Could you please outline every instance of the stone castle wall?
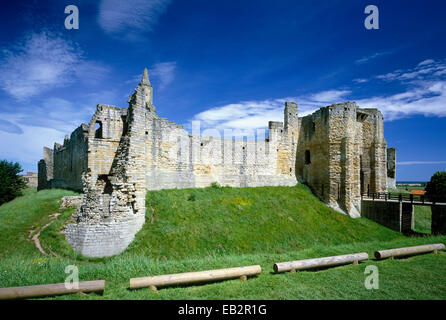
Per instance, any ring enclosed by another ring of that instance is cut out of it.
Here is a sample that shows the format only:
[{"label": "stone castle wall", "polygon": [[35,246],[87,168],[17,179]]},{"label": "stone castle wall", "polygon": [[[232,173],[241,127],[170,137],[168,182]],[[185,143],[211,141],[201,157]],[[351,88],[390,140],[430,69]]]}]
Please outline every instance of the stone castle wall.
[{"label": "stone castle wall", "polygon": [[228,186],[239,187],[274,185],[293,185],[297,183],[294,172],[293,152],[288,136],[289,130],[284,129],[283,125],[276,127],[270,123],[270,136],[268,141],[263,140],[259,141],[229,139],[191,135],[181,127],[165,119],[151,119],[146,127],[146,156],[147,188],[151,190],[174,188],[188,188],[209,186],[213,182]]},{"label": "stone castle wall", "polygon": [[271,186],[293,186],[299,181],[308,184],[319,197],[331,206],[354,217],[359,217],[361,193],[385,191],[387,181],[387,150],[384,138],[382,113],[375,109],[362,109],[352,102],[325,107],[306,117],[299,118],[296,104],[292,102],[285,103],[284,122],[269,122],[268,127],[269,136],[265,139],[247,139],[221,138],[190,134],[179,125],[158,116],[153,101],[153,91],[146,69],[143,78],[130,98],[128,109],[99,104],[88,126],[84,123],[72,133],[70,138],[66,137],[63,145],[55,144],[54,149],[44,148],[44,158],[39,163],[39,189],[60,187],[83,191],[82,204],[65,229],[66,238],[73,248],[84,255],[92,257],[114,255],[124,250],[144,223],[146,190],[204,187],[216,182],[223,186],[242,187]]},{"label": "stone castle wall", "polygon": [[396,149],[394,148],[388,148],[387,151],[387,188],[396,189]]},{"label": "stone castle wall", "polygon": [[27,173],[25,174],[20,175],[27,185],[29,187],[37,187],[38,183],[38,174],[32,171],[27,171]]},{"label": "stone castle wall", "polygon": [[[190,135],[183,127],[154,114],[144,120],[144,127],[141,131],[145,146],[145,156],[146,188],[150,190],[203,187],[209,186],[214,182],[227,186],[240,187],[278,185],[292,186],[297,183],[295,172],[295,157],[298,135],[297,105],[289,102],[285,109],[285,125],[281,122],[269,122],[269,138],[258,141],[209,137],[198,135]],[[123,133],[128,110],[106,105],[98,105],[95,113],[88,126],[81,126],[86,139],[82,141],[74,131],[71,139],[65,141],[63,146],[56,144],[54,150],[54,166],[47,165],[47,169],[53,167],[54,177],[41,178],[41,187],[60,187],[82,191],[82,173],[88,171],[92,175],[109,175]],[[40,177],[47,176],[42,165]],[[47,148],[47,153],[53,151]],[[44,159],[45,164],[50,162]]]},{"label": "stone castle wall", "polygon": [[296,164],[296,173],[299,181],[308,184],[319,197],[334,208],[347,212],[352,216],[360,216],[360,204],[361,194],[367,191],[374,192],[384,192],[386,188],[387,169],[386,164],[386,143],[384,139],[382,114],[376,109],[361,109],[353,102],[341,103],[322,108],[312,114],[302,118],[300,128]]},{"label": "stone castle wall", "polygon": [[65,137],[63,146],[55,142],[54,149],[44,147],[44,158],[38,162],[38,190],[49,188],[56,188],[69,189],[78,191],[82,191],[83,187],[82,180],[82,173],[87,171],[88,167],[87,160],[88,155],[87,138],[87,127],[84,123],[71,133],[71,138]]}]

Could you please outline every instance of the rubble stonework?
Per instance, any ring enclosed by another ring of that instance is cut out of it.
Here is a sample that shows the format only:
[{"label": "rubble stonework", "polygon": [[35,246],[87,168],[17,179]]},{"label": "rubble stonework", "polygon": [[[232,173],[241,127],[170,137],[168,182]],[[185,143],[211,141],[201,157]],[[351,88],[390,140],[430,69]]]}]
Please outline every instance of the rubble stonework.
[{"label": "rubble stonework", "polygon": [[39,163],[39,189],[59,187],[83,191],[82,204],[73,216],[73,220],[65,229],[66,238],[75,250],[87,256],[106,256],[116,254],[124,250],[144,223],[146,190],[205,187],[215,182],[223,186],[242,187],[273,186],[293,186],[299,181],[306,183],[328,204],[353,216],[359,216],[361,192],[381,192],[385,190],[387,181],[387,150],[384,138],[382,114],[376,109],[361,109],[353,102],[325,107],[306,117],[298,118],[297,103],[286,102],[284,112],[284,122],[269,122],[267,139],[235,139],[231,137],[218,138],[194,133],[190,134],[179,125],[158,116],[153,101],[153,91],[146,69],[141,80],[130,99],[128,109],[99,104],[89,124],[81,124],[62,145],[55,144],[54,150],[44,148],[44,158]]},{"label": "rubble stonework", "polygon": [[387,188],[396,189],[396,149],[394,148],[388,148],[387,151]]},{"label": "rubble stonework", "polygon": [[37,187],[38,183],[38,174],[32,171],[27,171],[27,173],[25,174],[20,175],[27,185],[29,187]]},{"label": "rubble stonework", "polygon": [[310,115],[301,118],[296,161],[296,173],[299,180],[309,185],[320,198],[334,208],[347,212],[353,217],[359,217],[361,194],[386,191],[387,175],[387,148],[383,130],[384,125],[382,113],[377,109],[360,109],[355,102],[347,102],[328,106],[320,109]]}]

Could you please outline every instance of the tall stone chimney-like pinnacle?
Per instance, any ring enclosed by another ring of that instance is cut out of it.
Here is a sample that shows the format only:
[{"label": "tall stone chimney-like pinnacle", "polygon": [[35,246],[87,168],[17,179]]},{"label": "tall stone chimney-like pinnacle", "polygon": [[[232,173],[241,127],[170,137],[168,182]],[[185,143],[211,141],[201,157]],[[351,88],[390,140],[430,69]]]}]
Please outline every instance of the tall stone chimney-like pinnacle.
[{"label": "tall stone chimney-like pinnacle", "polygon": [[142,79],[141,83],[147,85],[151,85],[150,82],[148,74],[148,70],[146,67],[144,70]]}]

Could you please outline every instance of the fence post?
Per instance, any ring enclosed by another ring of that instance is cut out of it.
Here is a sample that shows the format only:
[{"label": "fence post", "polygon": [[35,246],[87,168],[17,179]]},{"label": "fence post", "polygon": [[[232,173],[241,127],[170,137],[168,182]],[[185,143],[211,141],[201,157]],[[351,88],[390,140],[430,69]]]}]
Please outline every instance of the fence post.
[{"label": "fence post", "polygon": [[413,202],[413,194],[411,193],[410,196],[410,200],[412,204]]},{"label": "fence post", "polygon": [[402,202],[402,196],[401,192],[398,196],[398,201],[401,202]]}]

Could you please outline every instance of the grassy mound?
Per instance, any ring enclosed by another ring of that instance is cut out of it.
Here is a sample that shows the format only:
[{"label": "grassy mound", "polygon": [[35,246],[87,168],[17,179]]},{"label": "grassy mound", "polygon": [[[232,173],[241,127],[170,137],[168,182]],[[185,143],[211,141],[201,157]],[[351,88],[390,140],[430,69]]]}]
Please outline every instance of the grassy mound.
[{"label": "grassy mound", "polygon": [[311,193],[309,189],[303,185],[292,187],[269,187],[247,188],[212,187],[200,189],[182,189],[151,191],[147,193],[146,223],[129,248],[131,252],[156,258],[179,259],[187,257],[211,256],[215,255],[268,252],[273,253],[282,253],[294,250],[300,250],[316,245],[333,245],[374,240],[385,241],[401,237],[399,233],[392,231],[364,218],[352,219],[329,208]]}]

